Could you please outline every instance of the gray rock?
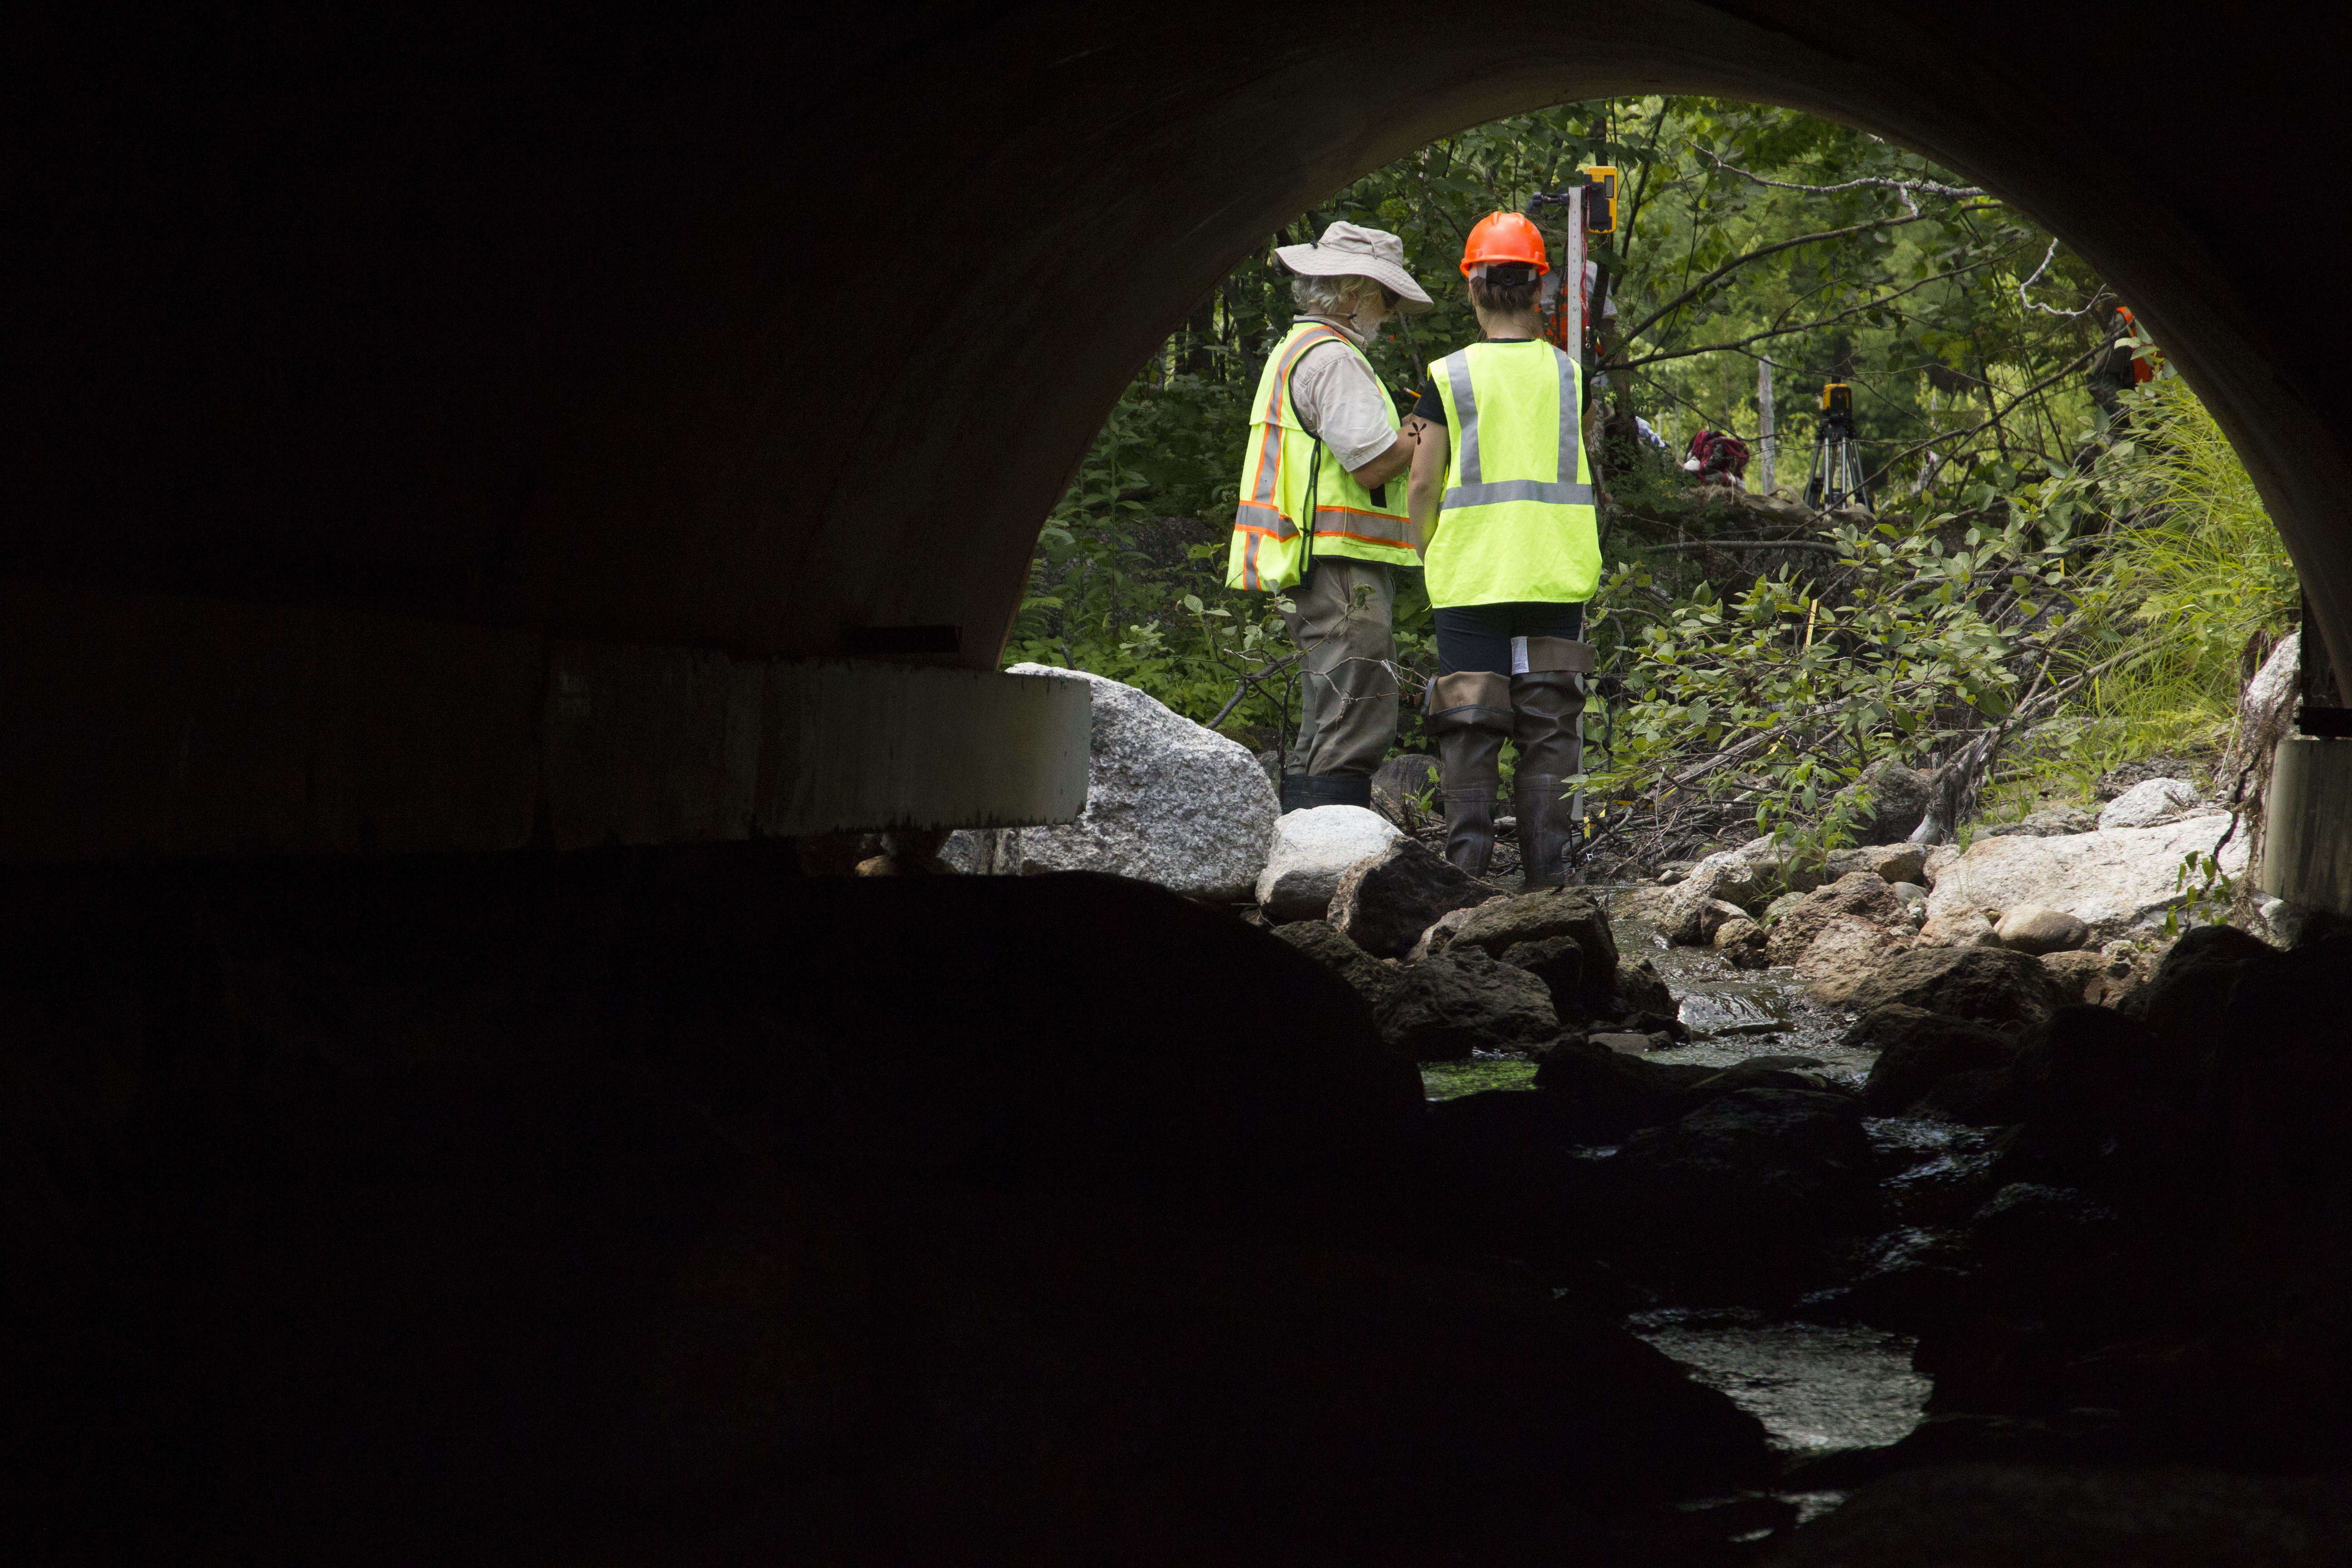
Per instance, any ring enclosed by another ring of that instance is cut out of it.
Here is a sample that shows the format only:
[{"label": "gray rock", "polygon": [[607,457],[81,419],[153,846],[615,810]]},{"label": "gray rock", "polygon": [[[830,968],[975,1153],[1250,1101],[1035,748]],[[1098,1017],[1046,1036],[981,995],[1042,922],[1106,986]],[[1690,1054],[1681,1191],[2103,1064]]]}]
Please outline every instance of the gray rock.
[{"label": "gray rock", "polygon": [[1601,1032],[1586,1037],[1591,1043],[1621,1054],[1638,1058],[1644,1056],[1652,1049],[1655,1037],[1648,1034],[1623,1032]]},{"label": "gray rock", "polygon": [[1590,895],[1577,889],[1549,889],[1492,900],[1468,911],[1453,938],[1454,943],[1473,945],[1498,957],[1518,945],[1565,938],[1574,942],[1581,952],[1582,1012],[1604,1008],[1613,990],[1619,955],[1608,916]]},{"label": "gray rock", "polygon": [[1442,814],[1442,805],[1436,804],[1435,791],[1439,788],[1439,769],[1436,758],[1409,752],[1382,762],[1371,779],[1372,809],[1408,832]]},{"label": "gray rock", "polygon": [[1928,897],[1928,888],[1913,881],[1895,881],[1889,884],[1898,900],[1906,905],[1917,904],[1924,906]]},{"label": "gray rock", "polygon": [[1902,1005],[1889,1005],[1872,1009],[1847,1033],[1847,1046],[1878,1049],[1880,1054],[1871,1068],[1864,1090],[1864,1108],[1874,1116],[1899,1115],[1929,1095],[1942,1080],[1958,1072],[2007,1069],[2016,1055],[2016,1037],[1976,1022]]},{"label": "gray rock", "polygon": [[1804,984],[1808,998],[1820,1005],[1841,1006],[1888,958],[1911,947],[1910,939],[1890,931],[1885,925],[1848,915],[1835,915],[1819,930],[1795,963],[1795,977]]},{"label": "gray rock", "polygon": [[2047,969],[2032,957],[1998,948],[1939,949],[1917,948],[1891,957],[1850,994],[1847,1004],[1863,1012],[1894,1002],[1997,1026],[2018,1026],[2040,1022],[2060,1005],[2058,986]]},{"label": "gray rock", "polygon": [[1612,921],[1636,921],[1655,926],[1673,890],[1667,887],[1643,886],[1615,891],[1605,895]]},{"label": "gray rock", "polygon": [[2002,946],[2035,956],[2080,949],[2088,940],[2089,929],[2085,922],[2072,915],[2035,905],[2022,905],[2005,910],[1994,931]]},{"label": "gray rock", "polygon": [[1648,957],[1621,963],[1617,971],[1615,990],[1612,1001],[1612,1015],[1622,1017],[1643,1012],[1672,1018],[1679,1009],[1668,987]]},{"label": "gray rock", "polygon": [[2097,782],[2095,792],[2104,800],[2113,800],[2142,783],[2158,778],[2169,778],[2194,781],[2200,769],[2184,758],[2158,755],[2126,763],[2102,775]]},{"label": "gray rock", "polygon": [[1759,917],[1767,923],[1776,922],[1784,918],[1790,911],[1803,903],[1809,893],[1791,890],[1781,894],[1770,900]]},{"label": "gray rock", "polygon": [[1274,934],[1340,975],[1353,987],[1375,1014],[1391,999],[1402,978],[1402,969],[1392,960],[1381,960],[1366,952],[1325,921],[1301,921],[1276,928]]},{"label": "gray rock", "polygon": [[1841,792],[1835,799],[1862,799],[1870,803],[1856,826],[1855,838],[1863,845],[1899,844],[1906,840],[1927,813],[1934,786],[1932,778],[1897,763],[1881,762],[1867,767],[1859,779]]},{"label": "gray rock", "polygon": [[1765,929],[1753,919],[1741,915],[1725,920],[1714,932],[1711,941],[1713,947],[1724,954],[1735,968],[1760,968],[1769,965],[1768,940]]},{"label": "gray rock", "polygon": [[1087,802],[1082,816],[1072,824],[952,835],[941,857],[961,868],[998,874],[1080,870],[1106,872],[1150,882],[1203,900],[1230,902],[1250,898],[1269,855],[1278,810],[1276,790],[1248,749],[1173,712],[1139,689],[1085,672],[1024,663],[1007,673],[1086,681],[1091,690],[1092,721]]},{"label": "gray rock", "polygon": [[2054,951],[2040,954],[2040,960],[2060,988],[2062,1002],[2070,1005],[2112,1005],[2125,994],[2135,971],[2127,960],[2119,963],[2102,952],[2087,951]]},{"label": "gray rock", "polygon": [[2061,805],[2040,808],[2029,815],[2026,821],[2042,826],[2047,829],[2045,836],[2061,836],[2095,831],[2098,826],[2097,816],[2078,806]]},{"label": "gray rock", "polygon": [[1357,861],[1379,853],[1403,837],[1398,828],[1375,812],[1359,806],[1338,805],[1293,811],[1277,818],[1267,864],[1257,879],[1255,900],[1274,921],[1320,920],[1326,915],[1341,875]]},{"label": "gray rock", "polygon": [[1584,954],[1575,938],[1562,935],[1515,943],[1498,955],[1503,963],[1530,973],[1544,983],[1557,1016],[1564,1026],[1584,1019],[1591,1010],[1584,992]]},{"label": "gray rock", "polygon": [[1376,1016],[1385,1040],[1416,1060],[1460,1059],[1477,1050],[1530,1049],[1557,1037],[1560,1028],[1545,983],[1528,972],[1503,963],[1476,948],[1465,948],[1436,954],[1402,972],[1398,986]]},{"label": "gray rock", "polygon": [[1639,1131],[1626,1139],[1615,1164],[1630,1262],[1637,1268],[1668,1270],[1689,1289],[1709,1290],[1709,1299],[1735,1299],[1822,1266],[1824,1243],[1865,1227],[1874,1211],[1874,1163],[1855,1099],[1842,1094],[1757,1086],[1717,1098],[1671,1125]]},{"label": "gray rock", "polygon": [[1839,851],[1828,857],[1824,868],[1825,880],[1833,881],[1857,871],[1866,871],[1878,876],[1889,883],[1917,882],[1924,874],[1926,847],[1906,843],[1887,845],[1869,845]]},{"label": "gray rock", "polygon": [[1342,876],[1330,901],[1328,920],[1360,946],[1378,956],[1399,956],[1410,951],[1428,928],[1449,911],[1470,909],[1501,895],[1500,889],[1459,871],[1436,853],[1412,838],[1402,838],[1379,854],[1356,862]]},{"label": "gray rock", "polygon": [[1702,943],[1714,945],[1717,933],[1729,921],[1748,921],[1747,913],[1739,905],[1717,899],[1701,907],[1698,916],[1698,933]]},{"label": "gray rock", "polygon": [[1993,923],[1983,912],[1971,909],[1953,910],[1939,917],[1930,914],[1919,931],[1918,944],[1923,947],[1953,948],[2000,946]]},{"label": "gray rock", "polygon": [[1818,933],[1833,919],[1843,917],[1883,926],[1892,926],[1902,915],[1902,905],[1887,882],[1872,870],[1854,871],[1808,894],[1796,906],[1786,910],[1771,929],[1768,952],[1774,964],[1797,964]]},{"label": "gray rock", "polygon": [[1736,849],[1715,854],[1699,862],[1684,880],[1675,885],[1660,903],[1656,921],[1660,933],[1675,945],[1700,945],[1707,939],[1704,915],[1709,905],[1719,900],[1744,910],[1770,891],[1769,873]]},{"label": "gray rock", "polygon": [[1443,952],[1451,944],[1454,937],[1476,911],[1477,905],[1448,911],[1424,930],[1403,957],[1403,962],[1409,965],[1417,963],[1434,953]]},{"label": "gray rock", "polygon": [[2214,772],[2217,793],[2225,800],[2237,798],[2241,791],[2266,795],[2271,763],[2279,742],[2290,732],[2300,691],[2300,636],[2289,635],[2281,639],[2241,694],[2233,733]]},{"label": "gray rock", "polygon": [[2099,825],[2098,819],[2091,814],[2077,807],[2062,805],[2040,809],[2017,821],[1979,826],[1975,836],[1980,837],[2041,837],[2067,836],[2095,831]]},{"label": "gray rock", "polygon": [[[2187,854],[2211,852],[2228,826],[2223,816],[2192,816],[2161,826],[2049,837],[2009,837],[1979,840],[1938,867],[1927,906],[1930,921],[1941,921],[1964,910],[2003,910],[2032,903],[2083,920],[2094,942],[2144,935],[2162,926],[2166,913],[2183,900],[2177,875]],[[2239,833],[2221,850],[2222,869],[2232,878],[2243,874],[2246,863],[2245,834]]]},{"label": "gray rock", "polygon": [[2097,824],[2100,830],[2147,827],[2174,819],[2198,807],[2202,803],[2197,788],[2188,781],[2175,778],[2151,778],[2135,785],[2111,802],[2100,812]]}]

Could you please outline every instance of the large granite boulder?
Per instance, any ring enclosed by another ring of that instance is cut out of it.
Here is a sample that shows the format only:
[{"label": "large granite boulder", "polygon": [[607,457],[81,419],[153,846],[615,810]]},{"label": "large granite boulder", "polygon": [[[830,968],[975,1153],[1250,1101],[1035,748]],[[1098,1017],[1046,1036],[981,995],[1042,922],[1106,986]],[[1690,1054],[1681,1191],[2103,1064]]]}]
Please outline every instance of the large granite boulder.
[{"label": "large granite boulder", "polygon": [[1335,805],[1290,812],[1277,818],[1268,861],[1257,879],[1255,898],[1269,917],[1276,921],[1320,920],[1326,915],[1341,875],[1355,862],[1381,852],[1402,837],[1399,829],[1375,812],[1360,806]]},{"label": "large granite boulder", "polygon": [[[2187,855],[2211,853],[2229,827],[2226,816],[2207,814],[2145,828],[2116,828],[2061,837],[2009,837],[1977,840],[1962,854],[1938,863],[1927,907],[1929,920],[1949,922],[1970,909],[1994,915],[2029,904],[2053,910],[2083,921],[2092,945],[2160,929],[2167,913],[2184,900],[2178,875]],[[2247,857],[2244,834],[2238,833],[2220,850],[2223,871],[2233,878],[2243,873]]]},{"label": "large granite boulder", "polygon": [[1340,878],[1328,907],[1328,921],[1366,951],[1381,957],[1400,956],[1409,952],[1428,928],[1447,913],[1475,907],[1501,896],[1501,889],[1456,869],[1440,855],[1412,838],[1402,838],[1382,852],[1352,864]]},{"label": "large granite boulder", "polygon": [[1233,902],[1252,898],[1270,852],[1279,809],[1274,787],[1248,749],[1178,714],[1135,688],[1082,671],[1021,663],[1006,673],[1085,681],[1093,700],[1087,805],[1077,822],[1055,826],[960,832],[941,849],[941,858],[964,871],[1005,874],[1076,870],[1099,871],[1146,881],[1204,901]]}]

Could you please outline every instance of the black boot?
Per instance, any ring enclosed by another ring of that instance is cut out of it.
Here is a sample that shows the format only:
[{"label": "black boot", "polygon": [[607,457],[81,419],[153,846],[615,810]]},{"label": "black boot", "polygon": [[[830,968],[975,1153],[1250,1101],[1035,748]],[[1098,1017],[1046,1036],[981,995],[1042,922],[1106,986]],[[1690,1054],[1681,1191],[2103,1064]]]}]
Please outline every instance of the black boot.
[{"label": "black boot", "polygon": [[1369,808],[1370,804],[1370,778],[1369,774],[1333,773],[1305,776],[1306,798],[1303,804],[1310,808],[1334,805],[1348,805]]},{"label": "black boot", "polygon": [[1309,805],[1307,774],[1286,773],[1282,778],[1279,792],[1279,812],[1285,815]]},{"label": "black boot", "polygon": [[1474,877],[1485,875],[1493,849],[1495,805],[1499,790],[1499,756],[1510,725],[1510,679],[1496,673],[1466,672],[1436,677],[1430,684],[1426,727],[1437,742],[1447,834],[1446,858],[1456,868]]},{"label": "black boot", "polygon": [[1511,694],[1515,715],[1514,733],[1518,760],[1515,791],[1518,841],[1527,888],[1559,886],[1567,879],[1564,860],[1580,826],[1570,780],[1581,772],[1581,716],[1585,702],[1582,675],[1576,670],[1534,670],[1512,679]]},{"label": "black boot", "polygon": [[1443,785],[1443,801],[1447,831],[1445,855],[1450,864],[1472,876],[1484,876],[1489,865],[1495,839],[1495,809],[1500,786],[1499,758],[1505,737],[1499,728],[1465,727],[1441,732],[1437,738]]}]

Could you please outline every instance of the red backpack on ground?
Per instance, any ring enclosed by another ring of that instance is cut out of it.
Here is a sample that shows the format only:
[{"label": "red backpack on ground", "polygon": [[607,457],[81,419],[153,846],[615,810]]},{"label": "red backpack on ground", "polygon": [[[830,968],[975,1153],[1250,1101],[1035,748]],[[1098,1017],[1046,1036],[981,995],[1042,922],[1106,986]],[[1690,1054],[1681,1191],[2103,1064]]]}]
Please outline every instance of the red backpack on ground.
[{"label": "red backpack on ground", "polygon": [[1730,435],[1703,429],[1692,437],[1683,468],[1704,478],[1717,475],[1727,475],[1743,480],[1750,452],[1745,443]]}]

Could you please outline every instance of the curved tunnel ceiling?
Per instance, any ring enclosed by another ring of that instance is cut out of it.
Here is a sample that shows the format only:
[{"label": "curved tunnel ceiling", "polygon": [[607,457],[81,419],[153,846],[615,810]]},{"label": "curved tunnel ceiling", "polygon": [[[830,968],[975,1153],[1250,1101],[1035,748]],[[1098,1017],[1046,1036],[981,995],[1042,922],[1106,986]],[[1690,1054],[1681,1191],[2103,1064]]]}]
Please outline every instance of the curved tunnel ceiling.
[{"label": "curved tunnel ceiling", "polygon": [[[2340,251],[2341,195],[2314,190],[2347,140],[2283,6],[2241,8],[2226,28],[2116,34],[2096,15],[2026,5],[1612,3],[1436,7],[1375,0],[1246,5],[1213,1],[1128,15],[1079,5],[908,5],[822,37],[784,17],[526,27],[475,14],[435,23],[315,19],[305,31],[193,18],[141,37],[86,29],[26,48],[40,79],[18,95],[12,487],[0,570],[39,578],[369,608],[430,619],[780,656],[844,651],[856,626],[958,626],[963,664],[992,666],[1041,519],[1132,369],[1242,255],[1358,174],[1459,128],[1550,102],[1637,91],[1702,92],[1787,104],[1884,133],[2015,201],[2116,285],[2217,412],[2273,506],[2333,648],[2352,650],[2352,409],[2313,298]],[[2210,144],[2223,128],[2269,155],[2221,166]]]}]

